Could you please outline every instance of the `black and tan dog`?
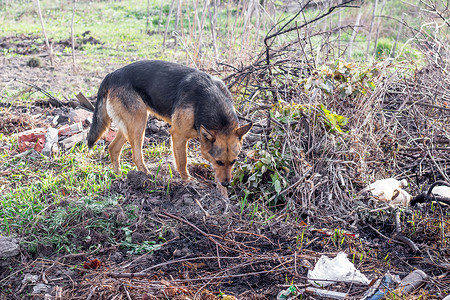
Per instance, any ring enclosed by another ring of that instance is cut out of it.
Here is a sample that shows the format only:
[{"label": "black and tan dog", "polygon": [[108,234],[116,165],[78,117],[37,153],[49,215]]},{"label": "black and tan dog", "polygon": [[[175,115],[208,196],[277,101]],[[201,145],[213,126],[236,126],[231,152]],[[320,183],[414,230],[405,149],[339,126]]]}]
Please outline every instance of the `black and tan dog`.
[{"label": "black and tan dog", "polygon": [[88,136],[88,145],[91,149],[96,141],[101,138],[113,121],[118,128],[118,134],[109,146],[110,157],[116,174],[120,174],[120,165],[119,158],[122,148],[126,141],[130,142],[132,150],[132,158],[139,171],[148,172],[143,159],[142,150],[144,135],[149,114],[165,121],[171,125],[170,131],[176,166],[183,180],[189,180],[190,176],[186,167],[187,163],[186,147],[189,139],[199,137],[202,156],[212,164],[216,174],[216,181],[225,187],[230,184],[232,167],[236,160],[241,148],[243,137],[252,127],[251,123],[239,127],[236,113],[233,106],[231,95],[222,81],[203,72],[175,63],[153,60],[132,63],[107,75],[102,82],[98,91],[97,100],[91,127]]}]

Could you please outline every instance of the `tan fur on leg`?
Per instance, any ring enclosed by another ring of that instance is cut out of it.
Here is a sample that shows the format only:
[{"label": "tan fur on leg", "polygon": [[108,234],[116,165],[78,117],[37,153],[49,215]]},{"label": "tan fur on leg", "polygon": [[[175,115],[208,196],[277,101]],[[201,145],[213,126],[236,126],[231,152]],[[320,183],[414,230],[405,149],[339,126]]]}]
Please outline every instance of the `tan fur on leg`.
[{"label": "tan fur on leg", "polygon": [[114,171],[117,175],[121,175],[120,168],[120,156],[122,149],[122,148],[126,141],[126,139],[123,133],[119,130],[116,136],[113,141],[112,141],[108,147],[110,155],[110,158],[113,165]]}]

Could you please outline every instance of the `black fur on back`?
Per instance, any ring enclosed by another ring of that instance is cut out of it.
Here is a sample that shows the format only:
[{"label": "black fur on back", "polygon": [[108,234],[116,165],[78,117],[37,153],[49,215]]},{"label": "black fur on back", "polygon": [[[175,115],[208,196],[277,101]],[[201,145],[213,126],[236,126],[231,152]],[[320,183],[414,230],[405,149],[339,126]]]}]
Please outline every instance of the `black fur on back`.
[{"label": "black fur on back", "polygon": [[[170,118],[176,108],[193,107],[195,112],[195,128],[198,132],[201,124],[209,130],[227,131],[237,126],[238,121],[233,106],[231,95],[222,81],[206,73],[176,63],[154,60],[146,60],[133,63],[111,73],[107,77],[107,88],[126,88],[136,91],[146,104],[159,115]],[[134,98],[124,98],[122,100],[125,106],[132,107]],[[98,93],[100,94],[102,88],[103,81]]]}]

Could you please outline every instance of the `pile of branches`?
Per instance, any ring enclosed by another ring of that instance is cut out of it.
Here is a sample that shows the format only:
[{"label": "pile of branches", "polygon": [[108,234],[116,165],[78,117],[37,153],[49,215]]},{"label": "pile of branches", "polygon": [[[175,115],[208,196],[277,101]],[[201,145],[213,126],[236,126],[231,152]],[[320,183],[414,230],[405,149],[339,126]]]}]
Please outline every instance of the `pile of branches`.
[{"label": "pile of branches", "polygon": [[[286,184],[279,191],[264,198],[269,202],[280,198],[292,208],[308,216],[340,216],[342,220],[349,215],[351,200],[367,184],[378,179],[392,177],[409,179],[413,193],[417,193],[436,180],[448,181],[449,165],[449,93],[450,83],[444,65],[431,65],[419,70],[410,62],[394,62],[388,60],[368,66],[346,62],[342,55],[331,61],[328,56],[329,52],[343,53],[329,37],[329,31],[323,33],[317,24],[338,7],[352,7],[352,0],[332,7],[315,18],[298,24],[295,18],[302,15],[305,5],[294,18],[273,28],[279,28],[266,36],[264,49],[251,64],[240,68],[231,66],[234,72],[225,79],[228,85],[238,95],[244,95],[238,106],[242,119],[252,120],[255,124],[250,141],[263,141],[265,150],[272,151],[275,140],[280,146],[276,149],[287,161]],[[313,44],[314,36],[323,36],[319,44]],[[352,81],[357,75],[362,79]],[[346,29],[337,27],[333,31]]]}]

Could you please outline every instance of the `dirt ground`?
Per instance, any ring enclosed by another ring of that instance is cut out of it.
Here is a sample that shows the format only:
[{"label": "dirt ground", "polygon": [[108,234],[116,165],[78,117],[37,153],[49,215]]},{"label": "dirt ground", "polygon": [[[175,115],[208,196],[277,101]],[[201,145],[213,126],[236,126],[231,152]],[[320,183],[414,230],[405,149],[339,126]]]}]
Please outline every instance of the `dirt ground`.
[{"label": "dirt ground", "polygon": [[[15,294],[3,295],[0,291],[0,299],[44,299],[44,294],[49,294],[56,299],[217,299],[226,295],[242,299],[277,299],[277,294],[294,284],[298,291],[297,299],[326,299],[304,290],[311,285],[306,281],[307,271],[313,268],[320,256],[334,257],[340,252],[361,254],[349,258],[370,281],[389,273],[402,278],[415,269],[421,269],[429,275],[423,287],[405,299],[442,299],[450,290],[449,265],[442,263],[450,258],[449,249],[436,249],[434,242],[442,233],[419,222],[414,229],[406,223],[413,211],[406,210],[402,216],[403,234],[408,236],[420,247],[420,253],[413,253],[410,247],[394,239],[395,224],[388,218],[370,222],[372,214],[363,222],[358,217],[357,205],[345,215],[306,216],[283,207],[272,210],[274,217],[264,222],[252,215],[249,209],[242,211],[239,202],[223,198],[215,189],[212,170],[199,164],[191,164],[188,169],[197,179],[195,183],[184,184],[175,172],[172,179],[166,165],[173,162],[171,156],[165,155],[162,162],[147,159],[148,168],[154,172],[162,165],[158,179],[154,183],[142,173],[131,171],[128,176],[117,179],[103,195],[122,194],[121,202],[112,209],[103,212],[103,219],[124,222],[124,211],[131,205],[138,207],[131,231],[131,241],[135,244],[158,240],[154,250],[144,254],[133,254],[110,242],[104,232],[93,232],[86,229],[82,220],[72,224],[80,234],[71,242],[81,245],[87,252],[77,253],[55,253],[53,248],[40,247],[33,256],[22,250],[20,255],[0,262],[0,286],[8,287]],[[33,83],[62,97],[98,85],[106,73],[117,67],[110,65],[91,72],[72,71],[70,57],[59,57],[55,66],[49,66],[47,57],[41,57],[42,66],[30,67],[26,38],[17,53],[24,54],[11,57],[0,56],[0,88],[19,83],[10,81],[15,77]],[[51,121],[57,113],[68,113],[72,108],[66,106],[59,108],[42,105],[42,101],[31,105],[10,105],[7,99],[1,98],[0,105],[8,110],[0,113],[0,132],[6,135],[19,131],[44,126],[52,126]],[[363,284],[339,282],[328,289],[347,293],[347,299],[360,299],[369,288]],[[167,126],[155,134],[150,128],[153,121],[149,121],[146,145],[163,141],[169,143]],[[418,210],[426,220],[440,220],[440,212],[425,205]],[[23,85],[23,95],[38,92]],[[39,283],[42,291],[30,296]],[[0,44],[9,42],[8,38],[0,38]],[[36,276],[34,280],[25,280],[25,276]],[[103,246],[93,250],[90,246],[99,244]],[[74,205],[67,201],[59,206]],[[244,152],[251,146],[247,141]],[[341,232],[336,240],[336,229]],[[305,220],[315,220],[308,225]],[[371,201],[364,200],[369,207]],[[87,210],[85,217],[90,218]]]}]

